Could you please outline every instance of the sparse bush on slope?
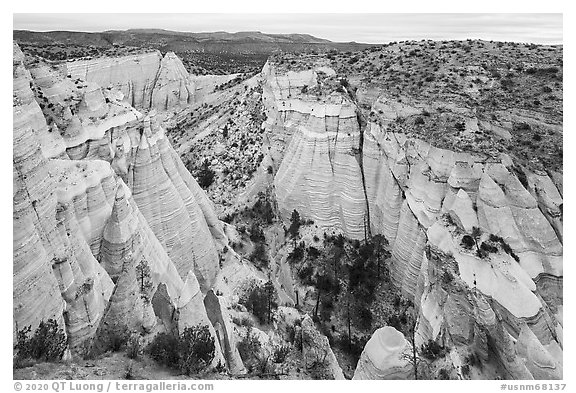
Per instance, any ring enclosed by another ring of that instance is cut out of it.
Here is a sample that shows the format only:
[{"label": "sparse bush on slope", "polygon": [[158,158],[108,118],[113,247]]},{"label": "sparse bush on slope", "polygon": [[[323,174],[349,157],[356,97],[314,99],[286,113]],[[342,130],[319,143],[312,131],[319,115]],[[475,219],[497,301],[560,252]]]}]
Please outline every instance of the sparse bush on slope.
[{"label": "sparse bush on slope", "polygon": [[164,333],[157,335],[148,347],[147,351],[152,358],[159,363],[171,368],[177,369],[184,374],[189,375],[195,374],[200,372],[210,365],[215,355],[215,344],[214,339],[210,333],[209,328],[205,325],[196,325],[191,327],[186,328],[179,337],[170,334]]}]

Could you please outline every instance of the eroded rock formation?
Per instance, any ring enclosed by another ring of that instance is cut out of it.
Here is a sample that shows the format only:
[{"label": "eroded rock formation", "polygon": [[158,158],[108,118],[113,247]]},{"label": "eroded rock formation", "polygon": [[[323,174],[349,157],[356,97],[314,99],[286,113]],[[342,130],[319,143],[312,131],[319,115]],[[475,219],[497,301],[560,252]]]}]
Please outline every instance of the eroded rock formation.
[{"label": "eroded rock formation", "polygon": [[[433,143],[408,134],[391,131],[388,125],[402,118],[420,114],[423,109],[399,102],[373,91],[361,97],[362,105],[372,106],[370,119],[365,121],[352,93],[340,87],[341,94],[333,92],[310,97],[308,90],[323,85],[317,69],[282,72],[271,62],[263,68],[264,101],[268,118],[265,124],[271,146],[265,160],[278,168],[274,183],[279,208],[286,220],[293,209],[326,231],[340,232],[349,237],[360,239],[368,233],[384,235],[391,245],[391,279],[420,310],[417,338],[418,347],[429,340],[453,340],[452,345],[484,348],[479,352],[496,354],[509,376],[527,378],[561,374],[562,320],[562,189],[556,173],[534,172],[516,165],[513,159],[503,153],[497,159],[435,147]],[[476,232],[475,246],[468,250],[463,246],[462,238]],[[477,121],[472,118],[463,125],[470,133],[478,129]],[[528,336],[538,348],[528,354],[526,341]],[[549,364],[538,369],[535,364]]]},{"label": "eroded rock formation", "polygon": [[[14,210],[14,333],[29,325],[34,330],[40,321],[52,318],[65,328],[72,353],[83,352],[92,341],[97,346],[105,345],[109,337],[128,332],[180,331],[189,325],[206,324],[215,333],[204,308],[204,295],[214,282],[219,268],[218,248],[226,246],[227,240],[207,198],[175,153],[154,117],[154,110],[146,117],[128,104],[149,107],[151,102],[164,102],[162,109],[190,101],[191,95],[186,73],[176,57],[168,54],[161,63],[157,53],[138,58],[110,59],[66,65],[66,72],[40,60],[26,59],[15,44],[14,49],[14,135]],[[223,358],[217,341],[216,361]],[[132,97],[127,103],[117,90]]]},{"label": "eroded rock formation", "polygon": [[146,53],[116,57],[104,57],[92,59],[80,59],[67,62],[62,65],[62,71],[73,79],[80,79],[88,82],[92,82],[105,89],[121,92],[124,99],[129,105],[139,109],[149,109],[154,108],[166,110],[192,102],[195,88],[193,82],[181,61],[173,52],[167,52],[163,58],[158,50]]},{"label": "eroded rock formation", "polygon": [[397,379],[412,379],[413,369],[408,359],[411,354],[411,346],[401,333],[392,327],[386,326],[375,331],[365,347],[358,362],[353,379],[367,379],[371,380],[378,379],[386,380]]}]

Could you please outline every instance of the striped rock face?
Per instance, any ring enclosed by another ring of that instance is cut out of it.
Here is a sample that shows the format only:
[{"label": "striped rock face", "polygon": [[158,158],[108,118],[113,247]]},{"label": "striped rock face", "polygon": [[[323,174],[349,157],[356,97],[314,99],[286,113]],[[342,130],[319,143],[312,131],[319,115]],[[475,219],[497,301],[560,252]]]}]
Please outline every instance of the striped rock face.
[{"label": "striped rock face", "polygon": [[158,50],[148,53],[124,56],[113,58],[107,57],[85,60],[75,60],[64,63],[61,67],[63,73],[70,75],[72,79],[80,79],[88,82],[92,82],[99,86],[113,91],[120,92],[125,102],[138,109],[149,109],[168,110],[192,102],[195,89],[193,81],[180,60],[173,52],[168,52],[163,58]]},{"label": "striped rock face", "polygon": [[[421,113],[421,110],[380,95],[376,90],[357,98],[379,115],[379,120],[363,120],[354,98],[334,92],[319,98],[305,94],[304,86],[314,87],[319,81],[318,70],[280,72],[274,64],[267,63],[263,70],[263,99],[268,117],[265,126],[271,143],[267,159],[279,167],[273,181],[279,208],[286,221],[294,209],[326,232],[334,231],[361,240],[367,233],[384,235],[391,246],[391,279],[420,309],[417,340],[419,346],[431,339],[443,340],[448,336],[457,337],[457,345],[482,347],[486,353],[487,340],[492,339],[499,344],[498,355],[510,375],[541,375],[547,366],[535,371],[537,360],[525,360],[536,353],[549,359],[551,374],[557,377],[561,373],[563,256],[562,217],[562,176],[555,173],[519,171],[511,158],[503,153],[499,159],[490,160],[473,154],[435,147],[433,143],[410,135],[391,131],[387,125],[401,118]],[[493,250],[479,257],[474,246],[471,250],[462,246],[463,236],[472,234],[474,228],[478,228],[477,244],[493,245]],[[526,328],[532,332],[521,336],[540,348],[534,352],[521,350],[517,340]],[[447,269],[454,278],[452,283],[444,283],[443,278]],[[473,119],[466,122],[466,128],[478,129]]]},{"label": "striped rock face", "polygon": [[[34,330],[39,323],[52,318],[65,330],[73,353],[81,351],[91,342],[98,346],[106,346],[109,336],[128,331],[153,332],[185,328],[200,323],[208,325],[214,333],[204,307],[204,295],[213,286],[219,267],[218,248],[225,246],[227,239],[207,197],[185,168],[154,118],[154,110],[146,117],[130,105],[146,108],[157,105],[162,109],[189,102],[192,89],[180,61],[169,53],[162,61],[157,53],[121,59],[106,59],[65,64],[64,68],[27,60],[15,44],[14,49],[13,211],[14,221],[13,266],[14,334],[28,325]],[[223,356],[217,347],[217,361]],[[127,101],[118,91],[131,98]]]}]

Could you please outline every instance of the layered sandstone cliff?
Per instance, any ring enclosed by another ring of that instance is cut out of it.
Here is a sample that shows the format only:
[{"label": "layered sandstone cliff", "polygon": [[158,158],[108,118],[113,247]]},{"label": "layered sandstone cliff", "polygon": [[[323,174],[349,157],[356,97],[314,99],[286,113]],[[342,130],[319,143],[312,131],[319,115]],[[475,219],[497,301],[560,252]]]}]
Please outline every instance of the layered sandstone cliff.
[{"label": "layered sandstone cliff", "polygon": [[[218,248],[226,246],[227,240],[206,196],[184,166],[152,116],[144,116],[122,100],[122,96],[102,88],[94,82],[75,82],[52,65],[26,59],[14,45],[14,139],[14,245],[14,333],[27,326],[34,328],[43,320],[54,319],[65,329],[72,352],[82,352],[92,341],[95,347],[107,346],[108,337],[132,331],[146,334],[162,330],[179,330],[199,323],[208,325],[215,335],[204,306],[204,295],[215,281],[219,266]],[[164,87],[149,93],[163,96],[183,74],[181,68],[175,73],[169,70],[177,60],[169,57],[159,72]],[[86,67],[86,74],[101,83],[107,78],[117,78],[130,70],[120,71],[118,63],[111,61],[105,76],[95,68]],[[168,99],[171,105],[190,98],[180,94],[177,100]],[[218,344],[215,361],[222,358]]]},{"label": "layered sandstone cliff", "polygon": [[279,163],[274,181],[276,196],[282,216],[287,219],[295,208],[322,227],[333,228],[352,238],[360,238],[364,236],[366,217],[366,206],[363,188],[354,186],[362,176],[359,163],[357,159],[360,135],[356,111],[353,104],[338,94],[328,96],[319,101],[314,97],[301,94],[303,86],[312,88],[317,85],[316,72],[312,70],[277,75],[275,68],[267,63],[262,73],[265,79],[263,97],[268,118],[265,124],[269,130],[271,148],[268,153],[273,163]]},{"label": "layered sandstone cliff", "polygon": [[[561,373],[562,321],[562,190],[558,186],[558,175],[531,171],[516,165],[513,159],[503,153],[497,158],[435,147],[433,141],[424,141],[420,137],[393,130],[389,125],[422,111],[373,91],[371,96],[362,97],[363,105],[373,105],[368,124],[364,122],[352,95],[346,91],[311,97],[307,89],[320,84],[318,71],[280,72],[275,64],[269,63],[263,69],[264,101],[268,117],[265,124],[271,147],[265,160],[278,168],[274,183],[279,208],[285,218],[295,209],[326,231],[334,230],[352,238],[363,238],[366,233],[383,234],[390,243],[392,256],[390,263],[392,280],[420,311],[416,345],[452,336],[454,346],[482,347],[488,359],[487,342],[496,342],[496,357],[506,370],[507,375],[519,378],[538,378],[543,375],[558,377]],[[482,253],[466,249],[461,245],[464,234],[471,235],[474,228],[479,232],[478,247],[485,241],[490,252]],[[447,266],[458,285],[445,284]],[[478,126],[472,117],[465,127],[474,131]],[[536,370],[537,361],[530,356],[538,356],[546,365]],[[532,345],[539,347],[529,355],[525,348]],[[455,108],[464,117],[470,112]],[[528,339],[532,344],[521,344]]]},{"label": "layered sandstone cliff", "polygon": [[103,88],[121,93],[128,104],[139,109],[154,109],[165,110],[191,103],[193,99],[195,87],[192,79],[184,67],[180,59],[172,52],[167,52],[163,58],[159,51],[152,52],[116,57],[106,57],[91,59],[82,59],[65,62],[61,67],[62,72],[68,75],[72,78],[95,83]]}]

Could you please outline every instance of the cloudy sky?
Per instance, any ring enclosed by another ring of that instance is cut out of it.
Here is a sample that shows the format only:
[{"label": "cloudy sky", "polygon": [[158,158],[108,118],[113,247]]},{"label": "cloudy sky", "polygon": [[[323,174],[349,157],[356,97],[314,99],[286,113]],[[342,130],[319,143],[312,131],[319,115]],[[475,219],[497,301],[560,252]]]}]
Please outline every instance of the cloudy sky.
[{"label": "cloudy sky", "polygon": [[86,31],[100,31],[116,29],[143,28],[158,28],[178,31],[197,32],[224,31],[232,32],[243,31],[260,31],[268,33],[305,33],[335,41],[353,41],[371,43],[416,39],[457,39],[476,38],[490,40],[528,42],[548,44],[563,43],[562,24],[562,14],[490,14],[468,13],[466,14],[13,14],[14,29],[23,29],[40,31],[61,30]]}]

